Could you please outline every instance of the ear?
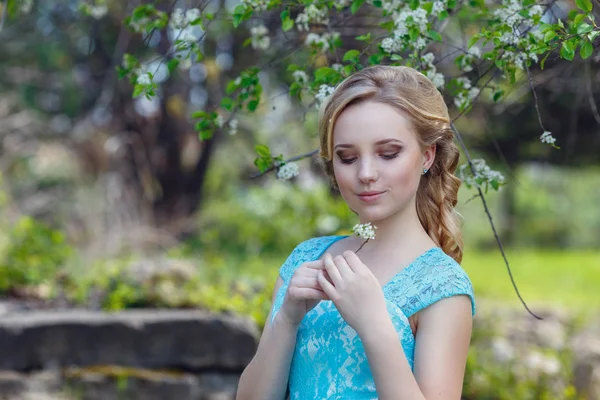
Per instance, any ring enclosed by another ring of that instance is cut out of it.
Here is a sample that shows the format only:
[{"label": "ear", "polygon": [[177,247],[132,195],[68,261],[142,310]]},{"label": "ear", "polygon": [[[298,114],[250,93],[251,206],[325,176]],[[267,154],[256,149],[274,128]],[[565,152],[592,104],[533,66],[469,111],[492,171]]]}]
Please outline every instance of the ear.
[{"label": "ear", "polygon": [[430,169],[434,161],[436,153],[436,147],[437,149],[436,143],[432,145],[427,147],[424,152],[423,155],[423,168]]}]

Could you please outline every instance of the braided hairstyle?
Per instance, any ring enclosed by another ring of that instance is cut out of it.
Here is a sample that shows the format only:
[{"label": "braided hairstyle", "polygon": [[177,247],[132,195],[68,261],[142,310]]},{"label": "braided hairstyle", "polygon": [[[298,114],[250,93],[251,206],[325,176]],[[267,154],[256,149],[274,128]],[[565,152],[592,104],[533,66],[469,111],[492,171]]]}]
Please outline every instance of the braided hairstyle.
[{"label": "braided hairstyle", "polygon": [[424,75],[412,68],[399,66],[383,66],[379,65],[366,68],[353,74],[342,82],[324,102],[319,113],[320,153],[321,163],[333,186],[337,187],[333,167],[333,128],[338,117],[347,106],[368,100],[390,105],[402,111],[410,120],[422,149],[432,145],[436,146],[435,158],[427,173],[421,177],[416,196],[416,207],[419,220],[430,238],[447,254],[460,263],[462,259],[463,244],[458,215],[455,210],[457,195],[461,182],[454,174],[459,160],[459,151],[453,140],[454,135],[450,125],[448,110],[441,94],[430,80]]}]

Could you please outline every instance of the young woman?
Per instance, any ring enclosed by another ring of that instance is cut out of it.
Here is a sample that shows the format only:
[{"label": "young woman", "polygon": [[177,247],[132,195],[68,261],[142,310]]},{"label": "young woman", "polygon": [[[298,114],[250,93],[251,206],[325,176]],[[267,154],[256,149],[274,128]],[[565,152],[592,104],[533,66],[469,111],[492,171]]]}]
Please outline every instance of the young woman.
[{"label": "young woman", "polygon": [[320,115],[321,155],[326,171],[348,205],[363,223],[371,223],[377,227],[375,239],[366,241],[356,236],[332,236],[312,238],[298,245],[280,269],[273,296],[273,304],[255,356],[241,376],[236,399],[283,399],[288,388],[291,399],[386,399],[403,400],[460,399],[475,307],[471,282],[459,263],[462,257],[462,242],[455,208],[460,180],[453,175],[459,156],[453,137],[447,108],[440,93],[424,75],[408,67],[373,66],[359,71],[340,84],[322,107]]}]

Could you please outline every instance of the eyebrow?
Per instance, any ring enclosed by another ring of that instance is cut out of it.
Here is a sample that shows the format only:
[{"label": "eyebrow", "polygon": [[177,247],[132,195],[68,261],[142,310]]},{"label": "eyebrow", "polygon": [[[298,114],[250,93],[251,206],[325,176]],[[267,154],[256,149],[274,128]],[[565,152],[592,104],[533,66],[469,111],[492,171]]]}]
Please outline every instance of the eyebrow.
[{"label": "eyebrow", "polygon": [[[392,142],[396,142],[402,144],[402,143],[400,140],[391,138],[393,139],[387,139],[381,140],[375,143],[375,145],[379,145],[388,143]],[[351,144],[337,144],[334,149],[341,148],[350,148],[355,147]]]}]

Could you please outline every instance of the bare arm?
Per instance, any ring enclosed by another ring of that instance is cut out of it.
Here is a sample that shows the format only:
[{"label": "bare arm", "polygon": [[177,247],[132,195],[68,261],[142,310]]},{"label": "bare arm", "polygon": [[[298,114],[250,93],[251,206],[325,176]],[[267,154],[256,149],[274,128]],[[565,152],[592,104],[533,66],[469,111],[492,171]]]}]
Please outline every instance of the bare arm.
[{"label": "bare arm", "polygon": [[[264,400],[273,399],[280,400],[284,398],[288,382],[291,362],[296,341],[297,327],[280,319],[278,312],[271,325],[271,316],[274,308],[271,307],[263,332],[261,336],[256,354],[242,373],[238,386],[236,400]],[[272,295],[272,303],[274,303],[278,291],[283,284],[283,280],[279,276]]]},{"label": "bare arm", "polygon": [[411,370],[391,321],[380,326],[362,339],[373,374],[379,399],[412,400],[416,399],[439,400],[458,400],[461,396],[465,368],[472,328],[471,304],[467,296],[455,296],[438,301],[419,312],[419,324],[416,338],[414,376]]}]

